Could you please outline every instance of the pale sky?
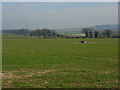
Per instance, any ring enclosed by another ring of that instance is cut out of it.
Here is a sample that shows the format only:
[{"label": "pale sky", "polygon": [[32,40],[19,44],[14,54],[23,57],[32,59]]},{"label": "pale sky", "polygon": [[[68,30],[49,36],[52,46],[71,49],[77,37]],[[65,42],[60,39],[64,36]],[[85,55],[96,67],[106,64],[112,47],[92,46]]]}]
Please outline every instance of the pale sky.
[{"label": "pale sky", "polygon": [[[2,26],[2,3],[0,3],[0,32],[1,34]],[[1,36],[0,38],[1,40]]]},{"label": "pale sky", "polygon": [[30,29],[47,28],[53,29],[60,28],[75,28],[88,27],[97,25],[112,24],[117,24],[118,22],[118,6],[117,2],[109,2],[103,3],[97,2],[99,3],[92,2],[88,3],[76,2],[77,3],[71,2],[55,2],[32,2],[22,2],[24,3],[18,2],[4,2],[2,5],[2,23],[3,29],[11,29],[26,28]]},{"label": "pale sky", "polygon": [[119,0],[0,0],[3,2],[119,2]]}]

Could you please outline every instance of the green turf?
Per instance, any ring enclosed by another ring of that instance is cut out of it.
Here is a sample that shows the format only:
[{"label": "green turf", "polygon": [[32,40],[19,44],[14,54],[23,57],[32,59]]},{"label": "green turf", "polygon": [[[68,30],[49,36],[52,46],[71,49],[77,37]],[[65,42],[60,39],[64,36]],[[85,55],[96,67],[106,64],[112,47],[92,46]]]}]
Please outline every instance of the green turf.
[{"label": "green turf", "polygon": [[[85,39],[79,38],[81,39],[3,39],[3,48],[2,59],[3,71],[6,75],[10,74],[12,76],[7,78],[3,78],[3,86],[5,87],[34,88],[87,88],[111,88],[118,87],[118,39],[113,38],[109,39],[105,38],[99,39]],[[83,44],[79,43],[81,40],[85,40],[91,43],[87,43]]]}]

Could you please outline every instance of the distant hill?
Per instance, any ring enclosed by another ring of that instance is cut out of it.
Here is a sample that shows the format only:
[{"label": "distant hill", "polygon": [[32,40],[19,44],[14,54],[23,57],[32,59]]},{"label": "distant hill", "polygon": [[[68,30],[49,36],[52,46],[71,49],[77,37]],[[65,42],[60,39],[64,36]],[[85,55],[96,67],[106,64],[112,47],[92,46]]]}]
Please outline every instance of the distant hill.
[{"label": "distant hill", "polygon": [[58,33],[63,34],[80,34],[82,32],[80,31],[58,31]]},{"label": "distant hill", "polygon": [[55,29],[58,31],[81,31],[83,29],[81,28],[63,28],[59,29]]},{"label": "distant hill", "polygon": [[95,30],[100,31],[104,31],[105,29],[109,29],[115,31],[119,30],[118,29],[118,24],[115,24],[111,25],[98,25],[91,27]]},{"label": "distant hill", "polygon": [[[109,29],[114,31],[117,32],[118,30],[118,24],[111,24],[113,25],[107,24],[109,25],[98,25],[90,27],[93,28],[93,29],[99,31],[104,31],[105,29]],[[83,28],[63,28],[59,29],[54,29],[61,34],[80,34],[82,29]],[[6,33],[8,31],[3,30],[2,33]],[[85,28],[87,28],[86,26]]]},{"label": "distant hill", "polygon": [[[114,24],[110,25],[109,24],[107,25],[98,25],[90,27],[93,28],[93,29],[99,31],[104,31],[105,29],[109,29],[114,31],[117,32],[118,30],[118,24]],[[62,29],[56,29],[56,31],[60,32],[58,33],[67,34],[79,34],[81,32],[82,28],[64,28]]]}]

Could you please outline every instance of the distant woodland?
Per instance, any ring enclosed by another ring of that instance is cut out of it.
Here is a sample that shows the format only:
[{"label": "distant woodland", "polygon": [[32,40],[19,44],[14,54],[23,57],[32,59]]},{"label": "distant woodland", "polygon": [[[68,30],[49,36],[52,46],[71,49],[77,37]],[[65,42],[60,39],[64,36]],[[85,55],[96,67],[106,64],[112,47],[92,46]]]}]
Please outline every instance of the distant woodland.
[{"label": "distant woodland", "polygon": [[120,35],[117,35],[119,34],[113,31],[114,30],[107,29],[101,32],[99,31],[97,31],[92,28],[83,28],[81,32],[80,31],[80,35],[82,33],[86,35],[84,36],[73,36],[75,37],[63,34],[59,34],[56,30],[44,29],[28,30],[30,29],[22,29],[8,30],[4,30],[2,31],[3,35],[8,35],[6,34],[13,35],[17,35],[32,36],[36,36],[41,37],[39,36],[44,36],[44,38],[50,38],[52,36],[55,38],[59,37],[60,38],[119,38],[120,36]]}]

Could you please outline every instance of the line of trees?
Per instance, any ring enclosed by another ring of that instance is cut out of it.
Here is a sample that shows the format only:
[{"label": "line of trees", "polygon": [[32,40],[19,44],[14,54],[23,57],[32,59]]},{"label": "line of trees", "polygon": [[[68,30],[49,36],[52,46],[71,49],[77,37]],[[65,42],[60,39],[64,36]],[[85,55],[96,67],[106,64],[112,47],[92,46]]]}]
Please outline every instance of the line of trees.
[{"label": "line of trees", "polygon": [[91,28],[83,28],[82,31],[82,33],[85,33],[85,37],[88,38],[119,38],[119,35],[111,30],[109,29],[107,29],[102,32],[97,31]]},{"label": "line of trees", "polygon": [[57,34],[58,33],[54,30],[44,29],[40,30],[42,29],[37,29],[35,30],[34,30],[30,32],[30,36],[56,36]]},{"label": "line of trees", "polygon": [[2,33],[6,33],[19,35],[23,34],[24,35],[37,36],[56,36],[57,34],[58,33],[54,30],[45,29],[41,29],[31,30],[31,31],[28,29],[18,29],[16,30],[3,30]]},{"label": "line of trees", "polygon": [[2,33],[3,33],[16,34],[16,35],[23,34],[25,35],[30,33],[30,30],[28,29],[17,29],[15,30],[3,30]]},{"label": "line of trees", "polygon": [[55,37],[62,38],[119,38],[120,36],[120,35],[117,34],[119,33],[116,33],[113,31],[109,29],[105,30],[101,32],[95,30],[91,28],[83,28],[81,32],[85,34],[85,36],[71,36],[59,34],[54,30],[46,29],[38,29],[34,30],[24,29],[10,30],[3,30],[2,33],[12,34],[21,35],[27,36],[25,35],[34,36],[39,36],[37,37],[44,36],[46,38],[57,38]]}]

